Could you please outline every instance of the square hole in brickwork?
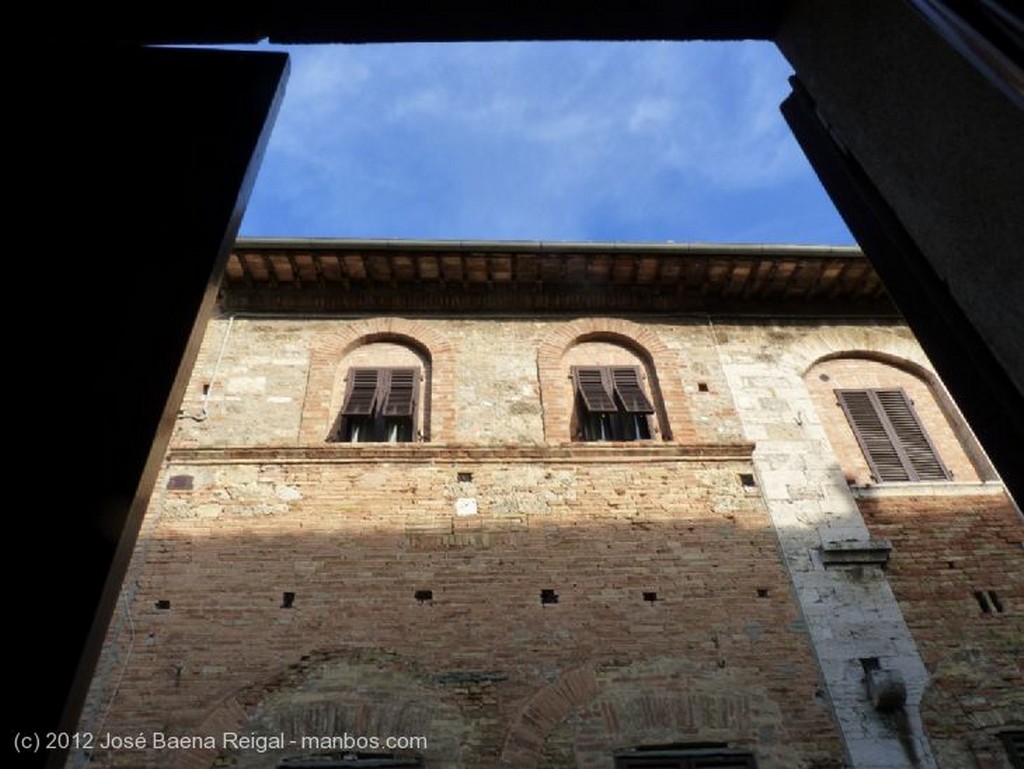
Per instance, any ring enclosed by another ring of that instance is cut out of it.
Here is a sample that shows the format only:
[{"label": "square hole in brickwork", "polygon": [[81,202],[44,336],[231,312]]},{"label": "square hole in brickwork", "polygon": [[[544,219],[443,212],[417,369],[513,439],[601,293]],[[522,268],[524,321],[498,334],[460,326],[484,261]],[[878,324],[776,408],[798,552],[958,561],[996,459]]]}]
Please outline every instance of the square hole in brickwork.
[{"label": "square hole in brickwork", "polygon": [[169,610],[171,607],[171,601],[164,599],[160,599],[155,602],[155,608],[158,610]]},{"label": "square hole in brickwork", "polygon": [[754,475],[750,473],[742,473],[738,475],[744,488],[756,488],[757,484]]},{"label": "square hole in brickwork", "polygon": [[648,602],[653,603],[659,600],[658,597],[657,592],[653,591],[643,591],[642,595],[644,601]]},{"label": "square hole in brickwork", "polygon": [[461,483],[467,483],[472,482],[473,478],[473,474],[470,472],[457,472],[457,481]]},{"label": "square hole in brickwork", "polygon": [[283,593],[282,600],[281,608],[286,608],[288,609],[293,608],[296,595],[296,592],[287,591]]},{"label": "square hole in brickwork", "polygon": [[205,396],[209,394],[211,386],[210,383],[204,383],[202,386],[202,394]]},{"label": "square hole in brickwork", "polygon": [[551,589],[542,589],[540,592],[540,599],[542,604],[553,604],[558,603],[559,598],[555,590]]},{"label": "square hole in brickwork", "polygon": [[758,598],[765,598],[769,597],[769,590],[766,588],[757,588],[756,593]]},{"label": "square hole in brickwork", "polygon": [[169,490],[193,490],[194,477],[191,475],[174,475],[168,479],[166,487]]},{"label": "square hole in brickwork", "polygon": [[699,392],[708,392],[709,390],[708,384],[705,382],[698,382],[697,388]]},{"label": "square hole in brickwork", "polygon": [[428,602],[433,600],[433,595],[432,590],[427,589],[425,590],[418,590],[414,591],[414,599],[421,603]]}]

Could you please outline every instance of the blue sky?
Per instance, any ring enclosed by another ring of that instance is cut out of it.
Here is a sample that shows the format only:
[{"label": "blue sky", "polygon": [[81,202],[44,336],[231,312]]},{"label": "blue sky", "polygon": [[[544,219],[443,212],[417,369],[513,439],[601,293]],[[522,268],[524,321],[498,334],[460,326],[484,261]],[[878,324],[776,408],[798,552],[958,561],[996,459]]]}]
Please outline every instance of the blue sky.
[{"label": "blue sky", "polygon": [[851,244],[851,238],[781,118],[778,106],[787,93],[790,69],[773,45],[765,43],[519,43],[295,46],[285,98],[240,233],[249,236],[786,243]]}]

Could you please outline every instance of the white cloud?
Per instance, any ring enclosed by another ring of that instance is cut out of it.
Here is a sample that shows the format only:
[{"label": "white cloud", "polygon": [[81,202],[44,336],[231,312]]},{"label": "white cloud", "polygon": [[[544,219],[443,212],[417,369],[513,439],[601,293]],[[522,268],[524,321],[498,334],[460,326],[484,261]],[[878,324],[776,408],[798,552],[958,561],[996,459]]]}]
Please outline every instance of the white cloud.
[{"label": "white cloud", "polygon": [[392,122],[427,117],[442,117],[449,109],[449,102],[445,93],[440,88],[426,88],[417,91],[408,96],[401,95],[395,100],[387,114],[387,119]]},{"label": "white cloud", "polygon": [[[652,43],[516,43],[494,44],[351,46],[299,49],[293,56],[291,82],[245,224],[245,232],[262,233],[443,237],[585,238],[595,225],[626,219],[640,231],[648,219],[654,239],[671,223],[694,221],[709,199],[732,195],[770,195],[810,173],[777,108],[787,92],[788,67],[768,44]],[[673,233],[673,239],[687,239],[689,233]]]},{"label": "white cloud", "polygon": [[334,98],[356,92],[366,85],[370,77],[370,68],[367,62],[359,58],[358,53],[353,48],[339,47],[308,47],[295,49],[292,55],[293,73],[290,84],[293,98],[298,98],[308,105],[311,101],[324,98]]},{"label": "white cloud", "polygon": [[666,98],[642,98],[632,105],[627,123],[629,131],[634,133],[661,132],[669,126],[676,116],[678,107],[677,103]]}]

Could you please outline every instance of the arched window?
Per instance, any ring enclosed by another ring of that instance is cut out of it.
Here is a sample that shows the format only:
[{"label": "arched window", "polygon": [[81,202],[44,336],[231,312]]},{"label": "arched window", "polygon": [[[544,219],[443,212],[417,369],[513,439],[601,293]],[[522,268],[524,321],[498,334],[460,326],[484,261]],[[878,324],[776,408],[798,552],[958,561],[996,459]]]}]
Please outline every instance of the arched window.
[{"label": "arched window", "polygon": [[[600,420],[612,421],[612,417],[590,418],[597,413],[617,414],[617,421],[632,426],[632,435],[625,440],[644,440],[645,429],[651,441],[695,441],[697,435],[679,371],[679,351],[670,347],[649,327],[620,318],[589,317],[553,325],[538,345],[537,363],[545,441],[552,444],[588,440],[588,433],[600,441]],[[590,398],[573,367],[588,370],[597,400],[607,410],[603,412]],[[625,369],[629,372],[616,374],[616,369]]]},{"label": "arched window", "polygon": [[573,409],[570,424],[571,438],[578,441],[632,441],[653,439],[658,431],[655,405],[658,399],[656,386],[647,370],[647,364],[633,351],[612,341],[584,341],[568,349],[563,358],[568,383],[571,388]]},{"label": "arched window", "polygon": [[830,442],[849,482],[858,485],[873,483],[907,482],[980,481],[979,464],[984,461],[967,452],[975,443],[939,384],[915,364],[891,361],[879,354],[856,352],[820,360],[808,369],[805,379]]},{"label": "arched window", "polygon": [[395,342],[374,342],[362,345],[350,351],[341,362],[339,379],[335,387],[334,401],[341,404],[327,440],[337,442],[363,443],[372,442],[412,442],[422,440],[426,434],[429,362],[416,350]]}]

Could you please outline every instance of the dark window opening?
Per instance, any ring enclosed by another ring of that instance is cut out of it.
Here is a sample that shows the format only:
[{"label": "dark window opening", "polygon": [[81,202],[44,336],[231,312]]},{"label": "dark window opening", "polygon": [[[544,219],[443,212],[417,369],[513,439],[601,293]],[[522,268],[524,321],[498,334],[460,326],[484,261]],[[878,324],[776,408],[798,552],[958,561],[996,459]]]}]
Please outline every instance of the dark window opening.
[{"label": "dark window opening", "polygon": [[643,591],[643,600],[648,602],[653,603],[659,600],[658,597],[657,592],[651,591]]},{"label": "dark window opening", "polygon": [[1015,769],[1024,769],[1024,731],[1009,731],[1004,732],[999,735],[1003,743],[1011,765]]},{"label": "dark window opening", "polygon": [[576,396],[577,438],[586,441],[622,441],[645,440],[652,437],[649,415],[654,413],[653,405],[642,388],[640,368],[617,366],[593,367],[573,366],[572,373]]},{"label": "dark window opening", "polygon": [[171,607],[171,601],[164,599],[155,601],[155,608],[158,610],[169,610]]},{"label": "dark window opening", "polygon": [[418,590],[414,591],[414,598],[421,603],[425,602],[432,601],[433,597],[432,590],[426,589],[428,590]]},{"label": "dark window opening", "polygon": [[558,603],[558,596],[554,589],[542,589],[540,593],[540,599],[542,604],[553,604]]},{"label": "dark window opening", "polygon": [[363,417],[356,417],[347,420],[343,441],[355,443],[372,442],[411,442],[413,431],[411,419],[397,418],[387,419]]},{"label": "dark window opening", "polygon": [[283,595],[281,608],[293,608],[296,594],[293,592],[284,592]]},{"label": "dark window opening", "polygon": [[701,392],[708,392],[709,390],[708,384],[705,382],[699,382],[698,385],[698,391]]},{"label": "dark window opening", "polygon": [[415,438],[415,425],[419,371],[415,368],[354,368],[349,371],[346,393],[341,412],[339,426],[333,434],[336,441],[355,443],[374,442],[412,442]]},{"label": "dark window opening", "polygon": [[769,597],[770,593],[767,588],[757,588],[756,593],[758,598],[765,598]]},{"label": "dark window opening", "polygon": [[749,473],[742,473],[739,475],[741,483],[744,488],[756,488],[756,481],[754,475]]},{"label": "dark window opening", "polygon": [[472,482],[473,478],[473,474],[469,472],[457,472],[457,481],[461,483],[465,483]]},{"label": "dark window opening", "polygon": [[615,769],[758,769],[753,753],[729,749],[724,745],[717,743],[694,743],[681,746],[673,745],[640,747],[615,757]]},{"label": "dark window opening", "polygon": [[839,404],[843,409],[870,468],[872,476],[876,482],[923,481],[942,481],[950,479],[950,474],[940,459],[934,446],[925,431],[908,397],[902,388],[890,389],[835,390]]}]

